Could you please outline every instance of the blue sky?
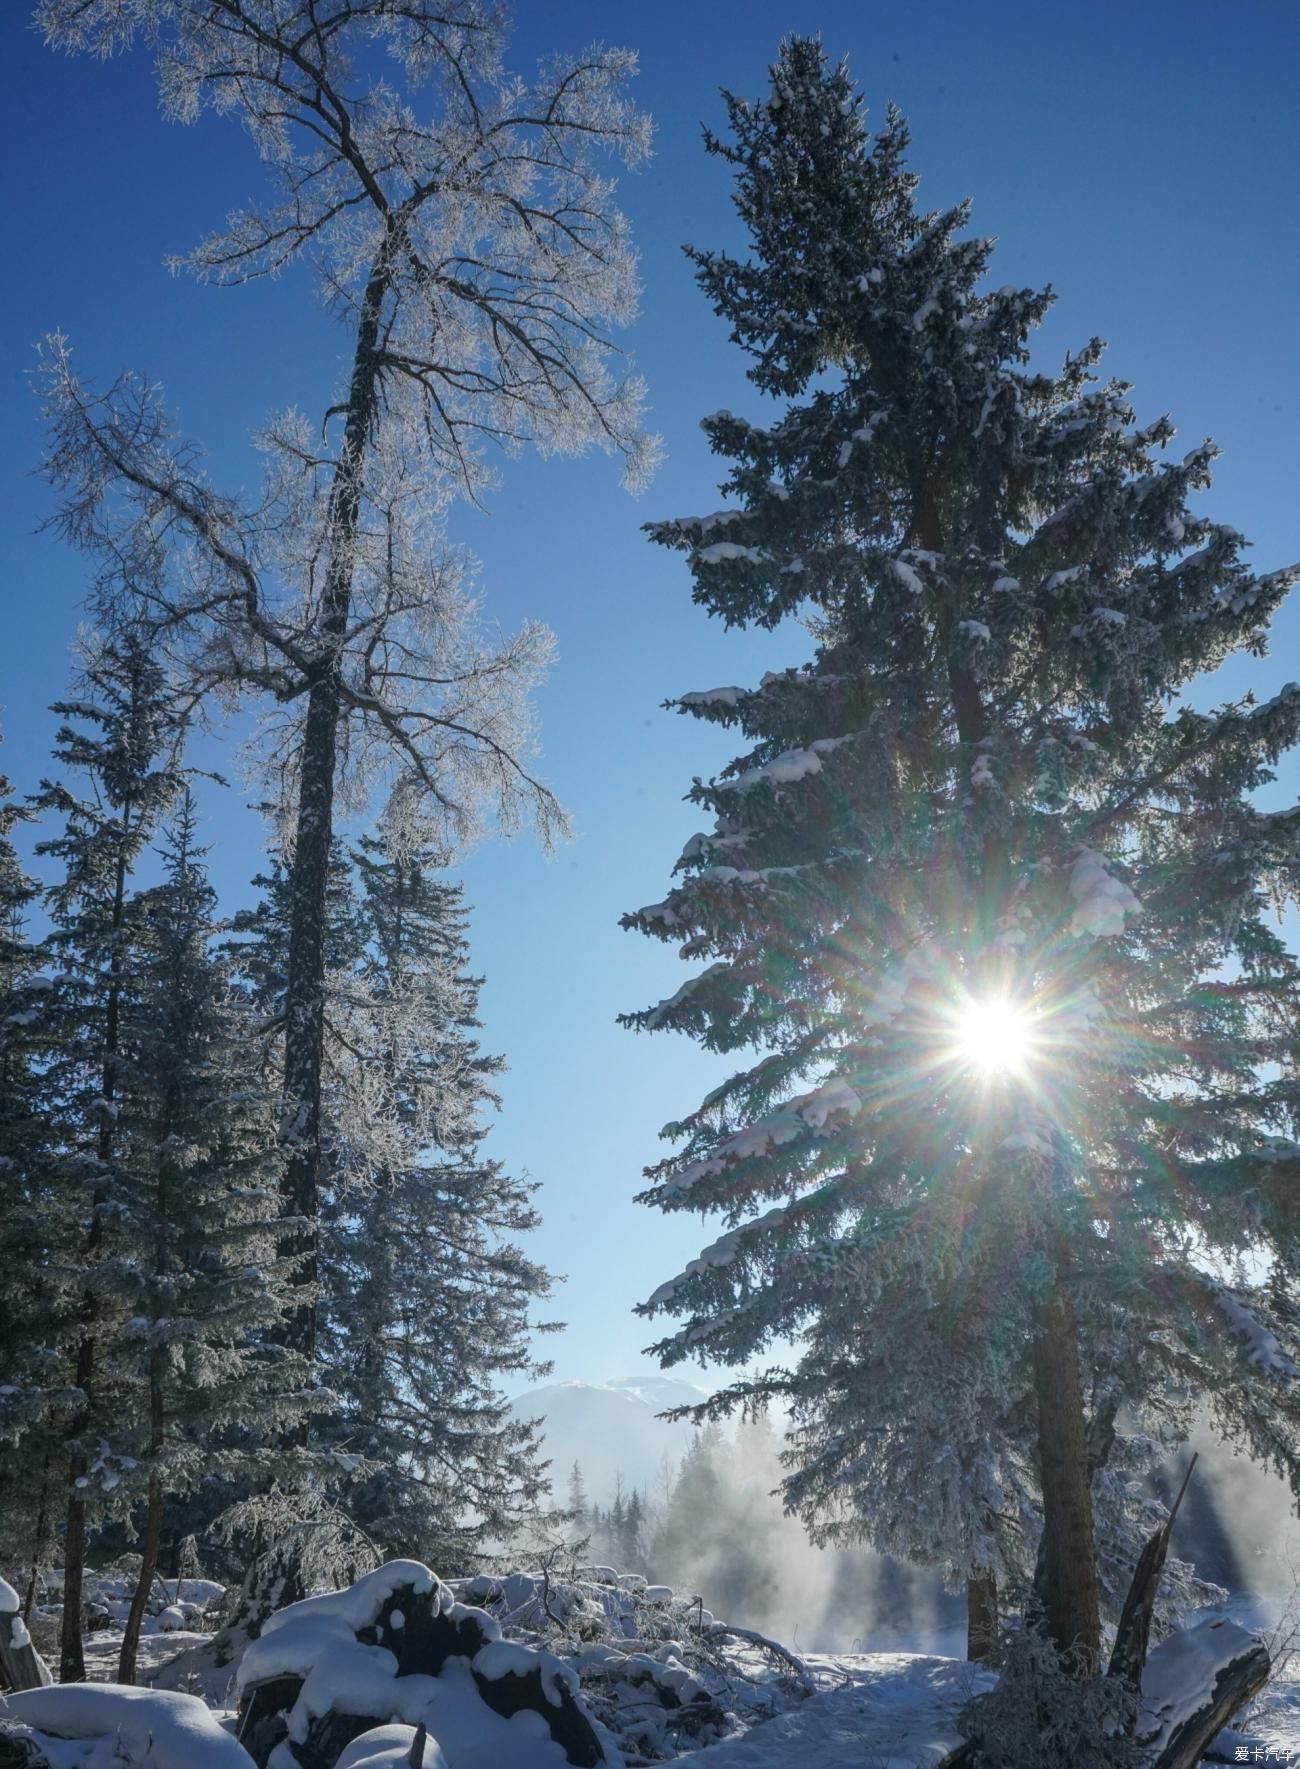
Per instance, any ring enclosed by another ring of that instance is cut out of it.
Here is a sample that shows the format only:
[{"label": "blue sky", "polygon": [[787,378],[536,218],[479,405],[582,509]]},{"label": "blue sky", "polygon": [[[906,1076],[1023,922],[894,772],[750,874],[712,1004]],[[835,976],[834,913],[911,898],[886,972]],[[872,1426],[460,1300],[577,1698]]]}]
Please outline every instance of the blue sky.
[{"label": "blue sky", "polygon": [[[994,281],[1054,284],[1060,298],[1042,341],[1050,358],[1096,332],[1110,340],[1109,368],[1133,382],[1140,417],[1171,411],[1188,445],[1210,433],[1225,451],[1207,507],[1252,538],[1261,568],[1300,556],[1300,337],[1298,333],[1300,122],[1293,81],[1300,58],[1300,8],[1258,0],[1233,8],[1182,0],[1077,7],[914,0],[906,5],[661,0],[645,8],[561,0],[520,10],[513,61],[602,39],[641,51],[640,99],[657,120],[656,160],[621,186],[644,263],[643,317],[625,340],[650,384],[654,424],[667,438],[668,461],[640,500],[620,492],[611,462],[510,462],[488,512],[457,511],[453,530],[480,558],[488,608],[504,627],[537,616],[556,629],[561,656],[541,699],[545,774],[573,815],[577,838],[548,859],[526,838],[488,843],[465,861],[488,1047],[506,1053],[505,1109],[489,1147],[540,1182],[546,1222],[532,1251],[568,1278],[554,1309],[571,1327],[550,1345],[559,1377],[599,1380],[636,1371],[647,1332],[629,1308],[694,1254],[703,1238],[693,1220],[666,1221],[630,1201],[662,1123],[693,1107],[721,1070],[686,1041],[619,1032],[613,1016],[675,991],[687,973],[669,950],[618,931],[620,912],[663,896],[670,866],[696,822],[681,794],[728,757],[724,738],[659,709],[666,695],[755,677],[807,655],[806,634],[729,635],[691,606],[685,565],[645,543],[643,520],[716,508],[715,469],[697,427],[706,412],[754,406],[739,357],[694,287],[679,245],[735,243],[725,169],[699,149],[699,121],[720,122],[719,85],[757,94],[782,33],[819,29],[832,53],[846,52],[875,115],[891,97],[909,115],[927,205],[974,195],[976,227],[1000,238]],[[237,292],[198,287],[161,267],[256,187],[257,165],[238,127],[212,118],[187,131],[162,123],[143,55],[104,65],[49,55],[25,26],[26,5],[12,0],[0,18],[8,272],[0,338],[8,402],[0,437],[0,537],[6,612],[0,680],[5,769],[27,790],[47,766],[50,700],[64,688],[85,565],[37,527],[49,504],[33,473],[42,439],[26,377],[43,332],[66,331],[85,375],[102,381],[129,364],[161,381],[183,428],[204,441],[218,483],[251,483],[257,469],[247,437],[269,412],[294,403],[319,412],[334,389],[347,345],[299,275]],[[261,834],[238,789],[206,802],[215,876],[228,907],[246,898]],[[1266,662],[1230,665],[1207,693],[1271,692],[1300,669],[1300,614],[1287,609]]]}]

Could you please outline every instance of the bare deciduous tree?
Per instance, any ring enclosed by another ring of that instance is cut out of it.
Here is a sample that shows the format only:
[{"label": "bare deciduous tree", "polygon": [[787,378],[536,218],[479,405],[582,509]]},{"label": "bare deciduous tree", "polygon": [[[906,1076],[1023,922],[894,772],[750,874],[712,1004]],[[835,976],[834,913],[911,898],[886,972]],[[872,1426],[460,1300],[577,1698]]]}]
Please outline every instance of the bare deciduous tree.
[{"label": "bare deciduous tree", "polygon": [[[292,413],[267,429],[265,491],[254,507],[218,492],[204,476],[196,449],[172,433],[155,388],[130,375],[99,395],[77,381],[62,339],[48,347],[49,478],[63,492],[62,527],[99,560],[98,613],[143,623],[185,670],[195,696],[254,690],[274,706],[272,755],[292,800],[292,928],[285,1030],[286,1209],[310,1222],[317,1216],[323,1015],[323,907],[333,815],[341,784],[363,791],[376,766],[401,778],[411,803],[463,836],[483,807],[508,823],[529,811],[546,835],[561,821],[555,799],[528,769],[528,691],[548,659],[549,635],[532,625],[502,647],[479,638],[462,567],[440,537],[447,499],[484,490],[488,446],[573,451],[594,444],[620,455],[633,484],[651,467],[655,444],[639,429],[640,383],[616,373],[608,330],[633,314],[636,260],[600,158],[637,162],[648,149],[648,125],[625,96],[635,57],[605,48],[546,65],[532,85],[502,73],[503,16],[478,0],[41,0],[36,17],[51,46],[109,56],[142,38],[155,50],[165,114],[189,122],[207,108],[239,117],[276,177],[278,200],[238,214],[182,262],[202,277],[233,284],[274,273],[304,254],[355,340],[350,378],[317,427]],[[301,1249],[304,1302],[292,1336],[309,1353],[314,1334],[315,1243]]]}]

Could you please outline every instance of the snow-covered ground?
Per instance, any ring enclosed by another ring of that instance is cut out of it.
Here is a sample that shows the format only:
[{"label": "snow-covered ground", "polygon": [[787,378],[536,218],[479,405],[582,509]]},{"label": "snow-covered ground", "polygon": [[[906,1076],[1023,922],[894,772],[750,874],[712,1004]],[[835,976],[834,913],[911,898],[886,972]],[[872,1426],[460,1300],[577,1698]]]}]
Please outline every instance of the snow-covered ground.
[{"label": "snow-covered ground", "polygon": [[739,1736],[677,1759],[693,1765],[706,1756],[709,1769],[877,1769],[931,1769],[961,1740],[956,1725],[957,1712],[970,1697],[992,1686],[994,1678],[961,1661],[919,1654],[883,1653],[805,1659],[820,1685],[816,1696]]},{"label": "snow-covered ground", "polygon": [[[546,1586],[547,1603],[558,1612],[571,1641],[586,1632],[582,1648],[545,1638],[551,1614],[538,1618],[531,1575],[515,1575],[508,1581],[471,1581],[495,1587],[494,1606],[506,1628],[530,1644],[490,1649],[551,1664],[565,1678],[576,1672],[608,1746],[620,1743],[629,1765],[659,1761],[733,1769],[933,1769],[959,1741],[958,1714],[965,1703],[995,1680],[955,1656],[956,1641],[911,1643],[921,1649],[804,1655],[793,1673],[760,1638],[746,1641],[741,1630],[704,1650],[708,1627],[689,1638],[675,1600],[637,1581]],[[1269,1687],[1206,1762],[1300,1763],[1300,1655],[1284,1653]],[[638,1745],[637,1727],[619,1721],[655,1699],[655,1685],[715,1705],[696,1737],[675,1723],[670,1705],[659,1728]],[[197,1631],[160,1630],[154,1622],[140,1641],[139,1678],[147,1686],[178,1653],[201,1651],[213,1637]],[[113,1682],[121,1636],[116,1625],[87,1636],[87,1668],[93,1682]],[[232,1743],[235,1664],[204,1683],[212,1720]],[[186,1753],[199,1746],[193,1723],[161,1697],[158,1719],[171,1727],[177,1749],[166,1757],[166,1769],[189,1769]],[[1242,1597],[1228,1606],[1232,1621],[1266,1637],[1278,1631],[1277,1606]],[[454,1727],[442,1742],[446,1769],[488,1769],[468,1731],[458,1738]],[[550,1760],[555,1744],[520,1727],[522,1716],[509,1724],[492,1719],[502,1742],[528,1746],[525,1757]],[[147,1688],[134,1695],[130,1725],[150,1736]],[[69,1746],[68,1769],[99,1761]],[[220,1741],[205,1733],[204,1751],[222,1762]],[[137,1763],[156,1769],[165,1761],[151,1749]],[[594,1645],[591,1625],[598,1616],[604,1645]],[[661,1625],[659,1641],[646,1638],[652,1619]],[[230,1763],[249,1761],[238,1748]],[[573,1667],[559,1666],[547,1647]],[[245,1661],[245,1682],[257,1669]],[[374,1656],[375,1647],[348,1648]],[[498,1754],[489,1768],[504,1769]]]},{"label": "snow-covered ground", "polygon": [[[161,1667],[176,1658],[182,1651],[203,1646],[210,1640],[211,1634],[184,1630],[164,1632],[146,1630],[140,1636],[137,1655],[137,1682],[143,1685],[151,1685]],[[85,1635],[85,1655],[88,1681],[113,1683],[116,1679],[123,1632],[114,1627]],[[233,1669],[230,1679],[233,1686]]]}]

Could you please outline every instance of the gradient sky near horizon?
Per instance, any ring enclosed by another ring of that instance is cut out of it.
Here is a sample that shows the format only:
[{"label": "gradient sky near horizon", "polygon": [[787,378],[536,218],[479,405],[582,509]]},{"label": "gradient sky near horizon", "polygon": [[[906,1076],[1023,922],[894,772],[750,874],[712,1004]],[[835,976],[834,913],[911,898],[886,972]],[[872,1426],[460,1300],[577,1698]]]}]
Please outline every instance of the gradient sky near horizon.
[{"label": "gradient sky near horizon", "polygon": [[[1209,433],[1224,451],[1206,508],[1250,536],[1261,569],[1300,557],[1300,200],[1300,5],[1166,0],[1078,7],[948,0],[719,0],[634,6],[560,0],[516,7],[513,65],[604,39],[641,51],[640,100],[657,120],[656,159],[620,186],[642,256],[644,312],[625,340],[650,386],[653,425],[666,437],[667,462],[641,499],[627,497],[609,460],[509,462],[488,510],[458,509],[452,529],[480,558],[487,609],[506,628],[534,616],[556,630],[560,659],[540,698],[545,775],[573,816],[576,838],[549,858],[527,837],[490,841],[464,860],[487,1048],[505,1053],[504,1110],[487,1148],[540,1183],[545,1224],[530,1251],[567,1278],[551,1311],[570,1325],[546,1346],[560,1379],[602,1380],[652,1368],[638,1353],[652,1333],[629,1309],[690,1258],[713,1232],[632,1203],[663,1122],[689,1111],[725,1070],[684,1039],[620,1032],[614,1015],[671,994],[689,973],[669,949],[618,930],[620,912],[664,896],[672,863],[698,822],[682,793],[728,759],[726,736],[661,710],[663,698],[801,662],[811,643],[796,624],[769,635],[728,634],[691,605],[685,563],[645,542],[644,520],[715,509],[717,473],[697,421],[715,408],[754,409],[742,359],[694,286],[680,244],[737,245],[726,168],[701,152],[699,122],[721,123],[718,86],[757,96],[783,33],[820,30],[830,53],[846,53],[876,117],[891,98],[908,114],[927,207],[974,195],[976,228],[999,237],[994,283],[1053,284],[1060,299],[1041,336],[1048,359],[1098,333],[1110,341],[1109,370],[1133,382],[1141,419],[1171,411],[1187,446]],[[250,433],[274,409],[322,410],[341,376],[348,340],[317,303],[303,272],[239,291],[200,287],[162,268],[257,187],[254,152],[235,124],[211,117],[186,130],[162,122],[144,53],[106,64],[49,54],[29,27],[26,0],[9,0],[0,17],[0,76],[8,270],[0,340],[8,404],[0,436],[0,538],[5,610],[0,686],[4,770],[29,791],[44,771],[87,576],[85,563],[39,526],[51,505],[34,472],[43,440],[27,378],[42,334],[65,331],[85,376],[103,382],[128,364],[161,381],[182,430],[203,440],[215,482],[234,488],[256,477]],[[214,875],[227,909],[249,899],[263,832],[238,787],[204,799]],[[1278,621],[1271,657],[1229,664],[1201,698],[1272,692],[1300,671],[1300,591]],[[1295,798],[1300,768],[1291,762],[1275,792]]]}]

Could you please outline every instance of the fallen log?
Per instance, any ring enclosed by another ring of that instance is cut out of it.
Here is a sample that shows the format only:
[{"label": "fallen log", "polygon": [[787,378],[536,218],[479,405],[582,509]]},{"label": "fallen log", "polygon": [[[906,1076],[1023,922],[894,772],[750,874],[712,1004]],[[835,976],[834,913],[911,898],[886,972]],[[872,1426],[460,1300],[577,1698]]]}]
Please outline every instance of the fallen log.
[{"label": "fallen log", "polygon": [[1272,1667],[1270,1657],[1262,1642],[1226,1618],[1215,1618],[1196,1627],[1174,1633],[1151,1654],[1143,1681],[1137,1728],[1138,1741],[1151,1752],[1152,1769],[1196,1769],[1210,1743],[1235,1715],[1265,1685]]}]

